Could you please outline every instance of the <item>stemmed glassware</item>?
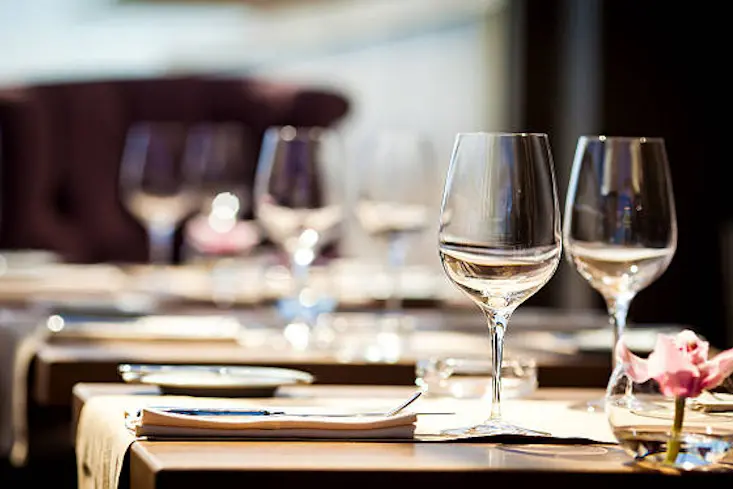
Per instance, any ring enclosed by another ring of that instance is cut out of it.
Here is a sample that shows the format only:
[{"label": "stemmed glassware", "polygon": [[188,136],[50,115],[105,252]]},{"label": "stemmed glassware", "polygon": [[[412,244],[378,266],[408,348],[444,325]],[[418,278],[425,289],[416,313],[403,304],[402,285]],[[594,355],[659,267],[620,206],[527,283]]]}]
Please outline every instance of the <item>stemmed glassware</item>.
[{"label": "stemmed glassware", "polygon": [[459,133],[456,138],[444,188],[439,229],[439,252],[447,277],[474,301],[485,315],[490,335],[493,371],[490,416],[478,425],[448,431],[456,435],[539,434],[529,428],[513,424],[511,420],[503,418],[501,410],[501,378],[504,338],[511,315],[519,305],[541,289],[554,275],[560,260],[562,245],[560,217],[552,155],[547,135],[536,133]]},{"label": "stemmed glassware", "polygon": [[[242,282],[245,270],[256,268],[251,266],[241,267],[238,261],[250,255],[261,241],[261,232],[252,215],[251,168],[247,158],[251,149],[247,131],[242,124],[235,122],[201,122],[189,128],[186,144],[185,163],[191,172],[199,175],[200,213],[187,221],[184,235],[187,260],[199,260],[203,258],[209,264],[211,297],[215,304],[226,307],[231,306],[248,288]],[[257,280],[250,277],[246,281]]]},{"label": "stemmed glassware", "polygon": [[185,155],[185,163],[192,173],[199,175],[200,184],[198,187],[201,200],[201,214],[190,221],[186,229],[187,244],[197,253],[205,256],[224,257],[244,256],[252,250],[260,241],[258,228],[252,220],[252,197],[250,189],[250,167],[247,163],[246,158],[248,140],[243,127],[239,123],[228,122],[226,123],[202,123],[194,125],[188,132]]},{"label": "stemmed glassware", "polygon": [[[612,366],[616,364],[614,347],[625,330],[629,306],[637,293],[648,286],[665,272],[675,253],[677,241],[677,226],[672,184],[665,144],[663,138],[596,136],[582,136],[578,139],[566,201],[563,232],[566,257],[579,273],[605,300],[610,324],[613,329]],[[585,409],[593,410],[601,407],[602,400],[589,402]]]},{"label": "stemmed glassware", "polygon": [[280,310],[288,321],[284,333],[290,345],[299,350],[306,349],[310,343],[312,331],[319,314],[332,308],[332,300],[322,296],[310,286],[309,272],[314,262],[328,245],[336,244],[345,215],[342,168],[345,162],[341,141],[335,132],[324,128],[283,126],[269,128],[264,136],[255,177],[255,215],[268,237],[286,253],[293,280],[292,293],[280,303]]},{"label": "stemmed glassware", "polygon": [[184,165],[183,157],[186,135],[185,127],[181,124],[170,122],[140,122],[131,126],[127,135],[119,176],[120,193],[124,205],[146,228],[149,240],[150,263],[156,266],[172,265],[174,258],[174,238],[176,229],[180,222],[195,210],[199,204],[198,192],[199,176],[191,171]]},{"label": "stemmed glassware", "polygon": [[356,217],[362,229],[369,235],[387,243],[387,258],[386,267],[390,285],[385,304],[385,312],[398,318],[403,302],[403,293],[400,280],[411,238],[420,236],[428,227],[430,215],[435,169],[433,149],[430,141],[419,133],[410,131],[384,131],[376,134],[365,153],[367,157],[359,169],[356,209]]}]

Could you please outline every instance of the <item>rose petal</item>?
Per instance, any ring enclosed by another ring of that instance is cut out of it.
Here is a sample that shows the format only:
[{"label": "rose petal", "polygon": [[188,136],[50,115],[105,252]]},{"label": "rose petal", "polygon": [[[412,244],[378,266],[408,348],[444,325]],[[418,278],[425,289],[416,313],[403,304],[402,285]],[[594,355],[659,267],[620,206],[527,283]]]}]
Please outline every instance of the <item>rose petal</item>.
[{"label": "rose petal", "polygon": [[693,397],[699,395],[702,389],[702,376],[698,367],[692,360],[686,349],[679,349],[675,337],[660,334],[657,339],[657,343],[654,350],[648,358],[648,374],[659,383],[661,391],[666,395]]},{"label": "rose petal", "polygon": [[704,389],[711,389],[718,386],[733,373],[733,347],[720,353],[704,364],[700,368],[703,379],[702,383]]},{"label": "rose petal", "polygon": [[690,357],[692,363],[696,364],[705,363],[708,359],[709,343],[700,339],[693,331],[688,329],[680,332],[674,339],[675,343],[680,350],[686,352]]},{"label": "rose petal", "polygon": [[699,372],[683,371],[670,373],[664,373],[654,379],[659,383],[661,392],[666,396],[675,397],[697,397],[703,391],[703,386]]},{"label": "rose petal", "polygon": [[617,343],[615,350],[617,359],[626,367],[626,372],[633,382],[641,383],[646,381],[651,377],[648,372],[647,361],[633,354],[627,347],[621,338]]},{"label": "rose petal", "polygon": [[676,338],[668,335],[659,334],[657,339],[657,343],[653,351],[649,356],[648,361],[648,367],[649,375],[653,378],[661,377],[665,374],[672,374],[676,372],[698,372],[697,368],[686,351],[682,351],[677,347]]}]

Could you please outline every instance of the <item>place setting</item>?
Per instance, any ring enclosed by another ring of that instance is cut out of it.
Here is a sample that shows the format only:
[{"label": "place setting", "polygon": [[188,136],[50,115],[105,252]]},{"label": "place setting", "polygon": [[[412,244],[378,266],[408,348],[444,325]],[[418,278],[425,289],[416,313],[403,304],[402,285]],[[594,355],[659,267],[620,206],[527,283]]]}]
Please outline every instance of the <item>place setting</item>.
[{"label": "place setting", "polygon": [[[673,331],[655,329],[657,344],[651,344],[652,332],[641,330],[624,337],[625,310],[609,312],[617,327],[612,338],[587,335],[585,349],[602,351],[601,342],[613,339],[611,356],[618,363],[605,393],[601,389],[554,396],[540,388],[535,360],[505,347],[505,335],[512,336],[510,320],[516,309],[545,286],[560,264],[563,242],[552,155],[546,134],[466,133],[457,135],[446,179],[439,216],[438,251],[446,278],[473,302],[488,324],[487,357],[443,354],[424,357],[415,364],[415,385],[398,387],[390,396],[375,395],[380,386],[321,385],[317,376],[300,369],[246,365],[193,365],[125,363],[118,366],[118,374],[131,390],[140,386],[139,394],[86,397],[77,425],[76,456],[96,473],[105,471],[97,440],[108,440],[104,453],[113,453],[114,467],[119,467],[132,443],[348,442],[434,444],[470,444],[491,446],[546,447],[526,456],[567,455],[570,446],[576,454],[598,447],[616,446],[628,456],[628,462],[649,470],[718,470],[730,447],[726,434],[715,437],[714,455],[693,456],[704,449],[690,439],[651,438],[622,421],[630,414],[636,423],[656,417],[663,421],[654,426],[675,427],[668,405],[662,398],[642,404],[646,391],[630,393],[621,386],[631,375],[629,355],[619,357],[621,340],[655,358],[660,338],[672,337]],[[292,243],[284,233],[279,240],[290,251],[292,271],[303,274],[294,292],[283,298],[282,307],[308,306],[281,316],[280,338],[296,353],[319,349],[317,334],[327,318],[333,341],[342,340],[334,312],[302,303],[305,291],[312,291],[312,262],[327,244],[334,214],[327,212],[324,242],[310,240],[303,232]],[[276,156],[286,143],[312,145],[311,133],[301,141],[288,128],[270,132],[271,146],[254,195],[267,212],[285,212],[286,194],[280,195],[282,206],[269,193],[283,164]],[[616,305],[622,296],[627,301],[665,268],[661,265],[639,282],[620,282],[607,297]],[[606,259],[617,268],[602,268],[614,278],[621,261],[602,257],[575,259],[582,273],[590,265],[601,267]],[[572,229],[576,255],[581,239],[596,239],[566,221],[566,236]],[[682,457],[660,465],[659,453],[669,453],[673,444]],[[298,219],[316,219],[312,205],[304,200]],[[687,426],[693,428],[705,409],[686,415]],[[666,235],[665,246],[674,248],[675,232]],[[636,404],[668,407],[638,411]],[[319,212],[337,209],[324,200]],[[594,394],[605,409],[591,408]],[[720,401],[716,415],[720,417],[726,406]],[[674,215],[661,213],[669,218],[674,231]],[[727,362],[720,374],[730,375]],[[575,205],[572,192],[567,205]],[[270,228],[270,234],[286,231]],[[581,138],[578,152],[587,141]]]}]

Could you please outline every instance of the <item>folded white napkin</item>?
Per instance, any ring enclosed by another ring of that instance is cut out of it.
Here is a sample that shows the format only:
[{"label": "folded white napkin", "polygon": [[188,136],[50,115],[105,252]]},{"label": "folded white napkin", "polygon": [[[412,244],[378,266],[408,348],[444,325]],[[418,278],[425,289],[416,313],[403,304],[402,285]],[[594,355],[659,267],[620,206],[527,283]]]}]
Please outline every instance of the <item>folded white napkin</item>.
[{"label": "folded white napkin", "polygon": [[305,415],[221,416],[208,416],[179,414],[153,408],[143,408],[139,415],[128,419],[128,426],[137,436],[152,437],[171,437],[188,438],[205,437],[263,438],[346,439],[375,439],[390,438],[409,439],[413,438],[417,416],[414,412],[391,416],[323,416]]}]

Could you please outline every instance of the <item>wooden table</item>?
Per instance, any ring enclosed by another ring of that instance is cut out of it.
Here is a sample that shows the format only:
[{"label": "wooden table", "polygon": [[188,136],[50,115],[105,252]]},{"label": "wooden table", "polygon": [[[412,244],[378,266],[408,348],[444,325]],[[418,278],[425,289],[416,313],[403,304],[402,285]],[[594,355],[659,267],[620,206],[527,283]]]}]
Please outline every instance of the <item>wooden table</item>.
[{"label": "wooden table", "polygon": [[[613,444],[563,446],[449,442],[425,443],[250,441],[134,441],[129,450],[128,467],[124,468],[121,489],[199,489],[203,487],[242,487],[261,484],[279,487],[291,484],[306,487],[342,487],[351,485],[388,484],[392,487],[411,487],[459,484],[465,487],[485,487],[498,484],[517,486],[532,484],[561,487],[556,484],[591,485],[595,487],[648,487],[655,484],[690,484],[731,482],[731,473],[698,473],[679,478],[645,471],[630,464],[630,458]],[[97,395],[135,393],[135,386],[99,384],[80,384],[75,389],[75,411],[82,409],[85,402]],[[537,399],[568,399],[580,402],[598,397],[602,392],[595,389],[540,389]],[[363,390],[355,395],[369,395],[371,387],[350,387]],[[411,389],[395,387],[401,397]]]}]

